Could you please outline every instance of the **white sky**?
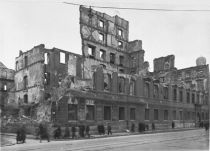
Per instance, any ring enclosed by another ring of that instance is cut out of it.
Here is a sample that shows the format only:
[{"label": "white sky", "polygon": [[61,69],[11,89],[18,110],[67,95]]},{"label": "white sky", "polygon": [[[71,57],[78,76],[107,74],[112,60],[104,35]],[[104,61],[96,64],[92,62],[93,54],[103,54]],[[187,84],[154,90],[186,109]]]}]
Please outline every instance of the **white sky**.
[{"label": "white sky", "polygon": [[[52,48],[54,47],[80,54],[81,54],[81,42],[79,30],[79,7],[62,3],[64,0],[0,0],[0,61],[4,63],[7,67],[14,69],[15,63],[15,57],[18,57],[19,50],[26,51],[40,44],[45,44],[46,48]],[[129,21],[129,25],[130,29],[129,34],[129,39],[132,40],[139,39],[143,41],[143,48],[145,51],[145,60],[149,61],[152,70],[153,64],[153,59],[159,57],[174,54],[175,56],[175,65],[178,69],[193,66],[195,66],[195,61],[198,56],[205,56],[208,64],[210,61],[210,12],[169,12],[147,11],[122,10],[106,9],[95,9],[96,10],[101,11],[113,16],[116,14]],[[120,7],[156,8],[177,9],[210,9],[210,0],[178,0],[174,1],[166,0],[128,0],[115,1],[111,0],[106,0],[106,2],[98,0],[87,1],[81,0],[66,0],[68,2],[73,2],[85,5],[113,6]]]}]

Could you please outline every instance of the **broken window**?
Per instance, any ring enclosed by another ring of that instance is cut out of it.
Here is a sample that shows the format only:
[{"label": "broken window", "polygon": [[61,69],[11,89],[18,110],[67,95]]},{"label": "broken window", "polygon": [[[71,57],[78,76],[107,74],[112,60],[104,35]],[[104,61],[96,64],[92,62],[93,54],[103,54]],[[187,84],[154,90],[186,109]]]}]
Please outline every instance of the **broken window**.
[{"label": "broken window", "polygon": [[26,56],[24,57],[25,67],[27,67],[28,63],[28,57]]},{"label": "broken window", "polygon": [[65,58],[66,60],[65,56],[66,56],[64,52],[60,52],[60,63],[66,64],[65,63]]},{"label": "broken window", "polygon": [[123,31],[121,30],[123,29],[118,29],[118,36],[122,36]]},{"label": "broken window", "polygon": [[103,42],[104,40],[104,34],[100,33],[99,36],[99,40]]},{"label": "broken window", "polygon": [[122,66],[124,65],[124,56],[119,56],[119,65]]},{"label": "broken window", "polygon": [[134,95],[135,91],[134,93],[135,84],[135,81],[133,80],[131,80],[130,85],[130,95]]},{"label": "broken window", "polygon": [[28,103],[28,95],[26,93],[24,96],[24,103]]},{"label": "broken window", "polygon": [[77,110],[77,104],[68,104],[68,120],[77,120],[77,112],[78,108]]},{"label": "broken window", "polygon": [[130,120],[135,120],[136,119],[136,115],[135,117],[136,114],[135,111],[136,113],[136,109],[134,108],[130,108]]},{"label": "broken window", "polygon": [[119,107],[119,120],[125,120],[125,107]]},{"label": "broken window", "polygon": [[183,100],[183,91],[181,89],[179,92],[179,101],[182,102]]},{"label": "broken window", "polygon": [[124,93],[125,91],[125,79],[123,77],[119,77],[119,82],[118,83],[119,89],[119,93]]},{"label": "broken window", "polygon": [[149,109],[145,109],[145,120],[149,120]]},{"label": "broken window", "polygon": [[168,110],[164,110],[164,120],[168,120]]},{"label": "broken window", "polygon": [[159,109],[154,109],[154,120],[158,120],[159,119],[158,110]]},{"label": "broken window", "polygon": [[173,120],[176,120],[176,110],[174,110],[173,113]]},{"label": "broken window", "polygon": [[100,20],[99,21],[99,27],[104,28],[104,21]]},{"label": "broken window", "polygon": [[48,64],[49,62],[49,53],[44,53],[44,64]]},{"label": "broken window", "polygon": [[187,92],[187,103],[190,103],[190,92]]},{"label": "broken window", "polygon": [[168,87],[164,87],[163,89],[163,93],[164,99],[168,99]]},{"label": "broken window", "polygon": [[95,47],[93,46],[88,46],[88,53],[89,57],[94,58],[95,58]]},{"label": "broken window", "polygon": [[104,106],[104,120],[111,120],[111,106]]},{"label": "broken window", "polygon": [[175,88],[173,88],[173,100],[176,100],[177,98],[177,89]]},{"label": "broken window", "polygon": [[192,93],[192,102],[194,105],[195,101],[195,95],[196,94]]},{"label": "broken window", "polygon": [[86,120],[94,120],[95,118],[94,119],[95,115],[95,110],[94,105],[87,105],[86,108]]},{"label": "broken window", "polygon": [[114,53],[110,53],[110,62],[111,64],[115,64],[115,54]]},{"label": "broken window", "polygon": [[144,85],[144,91],[145,97],[150,97],[150,91],[149,86],[149,82],[145,82]]},{"label": "broken window", "polygon": [[45,85],[49,85],[50,83],[50,73],[46,72],[44,74],[44,83]]},{"label": "broken window", "polygon": [[123,46],[123,42],[122,41],[118,41],[118,47],[122,48]]},{"label": "broken window", "polygon": [[24,76],[23,83],[24,81],[23,86],[24,84],[24,89],[26,89],[28,85],[28,77],[26,76]]},{"label": "broken window", "polygon": [[106,51],[101,49],[100,50],[100,58],[104,61],[106,61]]},{"label": "broken window", "polygon": [[154,90],[153,88],[154,93],[153,96],[154,98],[158,98],[159,96],[159,92],[158,85],[156,84],[154,84]]}]

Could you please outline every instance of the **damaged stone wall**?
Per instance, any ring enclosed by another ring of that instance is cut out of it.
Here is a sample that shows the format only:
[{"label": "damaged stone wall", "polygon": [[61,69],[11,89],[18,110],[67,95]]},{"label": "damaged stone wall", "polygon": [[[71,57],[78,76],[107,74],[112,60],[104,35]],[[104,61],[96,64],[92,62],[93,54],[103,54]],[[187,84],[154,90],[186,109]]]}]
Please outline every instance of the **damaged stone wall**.
[{"label": "damaged stone wall", "polygon": [[174,67],[175,56],[173,55],[169,55],[165,57],[156,58],[153,60],[154,66],[154,72],[158,72],[159,71],[173,69]]}]

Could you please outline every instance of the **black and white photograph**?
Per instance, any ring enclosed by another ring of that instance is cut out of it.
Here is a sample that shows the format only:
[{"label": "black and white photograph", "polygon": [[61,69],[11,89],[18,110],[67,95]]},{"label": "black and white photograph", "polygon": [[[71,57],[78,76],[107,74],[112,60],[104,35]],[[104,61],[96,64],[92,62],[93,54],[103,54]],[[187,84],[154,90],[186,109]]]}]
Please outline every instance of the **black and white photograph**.
[{"label": "black and white photograph", "polygon": [[204,0],[122,0],[0,0],[0,123],[1,127],[0,136],[0,151],[7,151],[209,151],[209,134],[210,72],[209,68],[210,58],[210,0]]}]

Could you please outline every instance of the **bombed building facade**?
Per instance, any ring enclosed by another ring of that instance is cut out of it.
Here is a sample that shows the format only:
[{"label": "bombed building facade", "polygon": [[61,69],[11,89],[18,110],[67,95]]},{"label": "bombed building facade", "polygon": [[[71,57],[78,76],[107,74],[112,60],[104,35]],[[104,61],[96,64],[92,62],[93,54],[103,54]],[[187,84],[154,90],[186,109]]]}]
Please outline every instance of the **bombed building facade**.
[{"label": "bombed building facade", "polygon": [[129,22],[118,16],[112,17],[106,14],[81,6],[80,9],[80,31],[82,42],[82,55],[76,54],[56,48],[48,49],[42,44],[33,48],[26,52],[20,52],[20,54],[16,59],[15,86],[16,90],[15,97],[16,101],[22,109],[22,114],[43,120],[43,119],[64,125],[78,125],[83,124],[92,126],[93,128],[100,124],[105,124],[110,123],[115,131],[121,131],[131,128],[131,124],[135,124],[136,130],[139,122],[147,123],[150,129],[153,122],[157,129],[170,128],[173,120],[175,123],[176,127],[191,127],[196,126],[199,122],[204,121],[209,119],[209,110],[208,106],[209,100],[209,67],[205,62],[205,58],[198,58],[196,66],[184,69],[178,69],[174,66],[175,56],[171,55],[164,57],[154,59],[154,72],[148,72],[149,63],[144,60],[144,52],[141,40],[129,41]]}]

